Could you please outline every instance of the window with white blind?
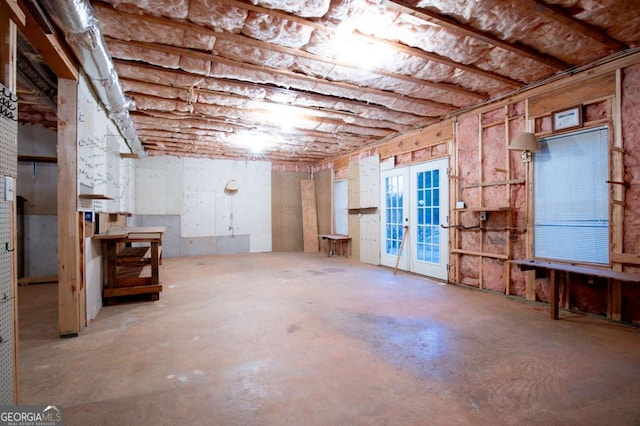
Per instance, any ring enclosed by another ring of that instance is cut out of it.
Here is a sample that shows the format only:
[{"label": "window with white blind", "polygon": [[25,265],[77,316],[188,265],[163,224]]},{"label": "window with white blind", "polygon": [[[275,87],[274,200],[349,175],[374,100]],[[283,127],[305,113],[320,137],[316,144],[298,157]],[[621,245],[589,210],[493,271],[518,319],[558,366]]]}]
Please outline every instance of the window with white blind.
[{"label": "window with white blind", "polygon": [[608,160],[608,130],[606,126],[572,133],[550,137],[541,140],[540,152],[535,154],[534,168],[534,256],[557,260],[609,264],[609,209],[607,180],[609,179]]}]

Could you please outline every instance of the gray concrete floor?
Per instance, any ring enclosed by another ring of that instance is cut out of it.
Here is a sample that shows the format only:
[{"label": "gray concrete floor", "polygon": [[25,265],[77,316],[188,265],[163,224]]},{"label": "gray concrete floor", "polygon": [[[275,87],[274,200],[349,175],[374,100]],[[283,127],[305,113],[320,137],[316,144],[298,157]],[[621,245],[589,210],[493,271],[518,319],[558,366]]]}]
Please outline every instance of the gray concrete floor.
[{"label": "gray concrete floor", "polygon": [[165,259],[161,272],[164,288],[159,301],[105,307],[80,337],[59,340],[56,327],[55,284],[20,287],[20,403],[61,404],[66,425],[486,425],[640,425],[640,329],[562,311],[560,321],[551,321],[546,307],[429,280],[336,257],[298,253],[267,253],[246,255]]}]

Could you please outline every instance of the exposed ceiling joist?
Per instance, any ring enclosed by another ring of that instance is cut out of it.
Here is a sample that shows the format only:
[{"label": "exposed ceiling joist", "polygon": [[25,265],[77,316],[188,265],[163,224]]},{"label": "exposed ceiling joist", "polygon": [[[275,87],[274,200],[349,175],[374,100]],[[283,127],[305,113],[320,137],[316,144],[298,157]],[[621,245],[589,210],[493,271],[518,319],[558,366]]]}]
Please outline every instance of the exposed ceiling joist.
[{"label": "exposed ceiling joist", "polygon": [[424,20],[435,23],[453,32],[464,36],[471,37],[484,42],[501,48],[516,54],[533,60],[559,70],[569,68],[574,64],[569,64],[552,56],[544,54],[520,43],[513,43],[495,36],[489,33],[480,31],[468,25],[460,23],[454,19],[440,13],[424,8],[420,8],[406,0],[383,0],[384,3],[396,8],[405,13]]},{"label": "exposed ceiling joist", "polygon": [[[27,38],[32,46],[36,49],[56,75],[60,78],[74,80],[78,80],[78,66],[72,56],[67,50],[66,45],[58,36],[57,33],[48,34],[39,24],[37,20],[25,6],[21,10],[25,16],[25,22],[15,22],[21,33]],[[8,3],[14,3],[9,0],[2,1]]]},{"label": "exposed ceiling joist", "polygon": [[594,40],[604,45],[612,52],[626,49],[628,46],[616,40],[609,36],[603,31],[585,22],[573,18],[566,10],[555,5],[546,3],[542,0],[518,0],[520,3],[529,7],[536,12],[556,21],[578,32],[588,36]]}]

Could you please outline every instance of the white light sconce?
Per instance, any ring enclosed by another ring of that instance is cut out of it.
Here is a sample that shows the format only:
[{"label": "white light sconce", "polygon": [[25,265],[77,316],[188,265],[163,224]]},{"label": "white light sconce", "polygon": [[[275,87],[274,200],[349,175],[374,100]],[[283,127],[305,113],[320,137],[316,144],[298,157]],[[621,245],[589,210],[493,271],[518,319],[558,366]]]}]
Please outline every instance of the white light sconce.
[{"label": "white light sconce", "polygon": [[237,182],[237,181],[232,179],[228,181],[225,187],[224,192],[227,194],[232,195],[238,192],[239,188]]},{"label": "white light sconce", "polygon": [[523,132],[517,135],[508,147],[509,150],[518,150],[522,151],[522,161],[525,163],[530,163],[532,160],[532,152],[539,152],[540,149],[537,138],[534,133]]}]

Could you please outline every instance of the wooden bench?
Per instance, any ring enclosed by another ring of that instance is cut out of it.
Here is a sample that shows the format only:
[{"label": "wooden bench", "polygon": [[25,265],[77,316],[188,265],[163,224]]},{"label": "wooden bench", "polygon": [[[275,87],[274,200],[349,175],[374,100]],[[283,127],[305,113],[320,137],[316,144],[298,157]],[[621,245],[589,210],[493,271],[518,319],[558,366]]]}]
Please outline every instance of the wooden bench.
[{"label": "wooden bench", "polygon": [[[611,286],[619,286],[619,283],[625,282],[632,283],[640,283],[640,274],[636,273],[612,271],[613,270],[587,266],[579,266],[571,264],[552,262],[531,259],[511,260],[508,262],[517,265],[524,271],[529,270],[549,270],[550,274],[550,285],[551,289],[550,302],[550,318],[555,320],[559,319],[559,287],[556,281],[556,271],[562,271],[567,273],[606,278]],[[620,308],[613,310],[619,313],[612,319],[620,320]],[[620,291],[618,288],[618,297],[620,297]]]},{"label": "wooden bench", "polygon": [[162,237],[165,231],[164,227],[116,227],[103,234],[96,234],[92,238],[101,240],[104,246],[103,253],[105,260],[106,284],[103,289],[103,298],[107,304],[117,303],[118,298],[149,295],[152,300],[158,300],[162,288],[159,275],[159,266],[162,262]]},{"label": "wooden bench", "polygon": [[327,256],[329,256],[336,253],[336,247],[340,255],[348,257],[349,253],[349,242],[352,238],[347,235],[341,234],[323,234],[318,236],[327,242],[325,244]]}]

